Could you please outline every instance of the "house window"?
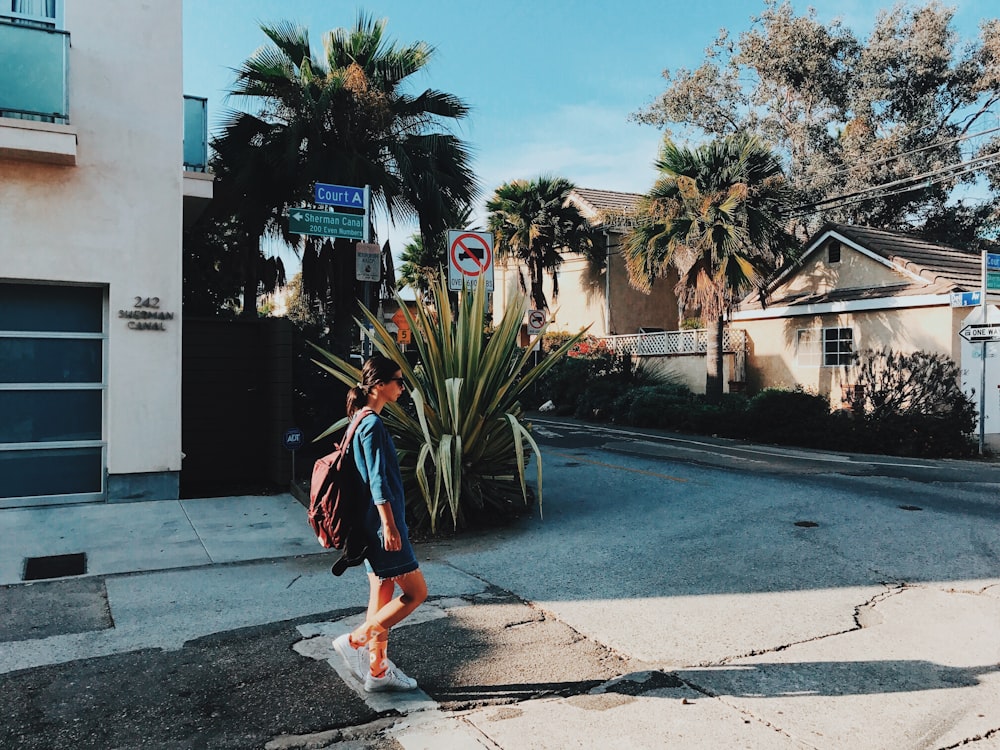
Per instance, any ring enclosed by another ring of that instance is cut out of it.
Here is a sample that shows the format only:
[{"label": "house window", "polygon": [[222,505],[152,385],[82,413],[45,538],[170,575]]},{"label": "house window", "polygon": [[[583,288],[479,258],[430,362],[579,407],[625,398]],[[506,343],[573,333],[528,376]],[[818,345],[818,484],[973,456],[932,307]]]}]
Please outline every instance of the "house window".
[{"label": "house window", "polygon": [[828,262],[831,264],[839,263],[841,260],[841,244],[835,240],[828,244]]},{"label": "house window", "polygon": [[825,328],[823,329],[805,329],[797,331],[797,362],[799,366],[808,367],[850,365],[853,360],[854,352],[853,329],[849,328]]},{"label": "house window", "polygon": [[62,28],[62,0],[0,0],[0,17],[10,22],[47,28]]}]

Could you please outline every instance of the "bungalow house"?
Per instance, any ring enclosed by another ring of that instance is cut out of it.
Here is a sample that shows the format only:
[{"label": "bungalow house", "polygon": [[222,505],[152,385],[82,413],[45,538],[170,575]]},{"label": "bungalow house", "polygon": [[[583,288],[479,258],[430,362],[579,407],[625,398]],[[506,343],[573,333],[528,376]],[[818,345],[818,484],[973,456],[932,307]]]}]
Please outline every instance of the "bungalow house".
[{"label": "bungalow house", "polygon": [[984,351],[986,356],[987,392],[986,432],[991,424],[1000,426],[1000,399],[996,398],[1000,374],[995,364],[1000,344],[971,345],[958,334],[967,323],[981,321],[981,308],[953,306],[963,292],[978,291],[981,286],[981,255],[927,241],[911,234],[864,227],[828,224],[814,236],[797,264],[776,277],[768,287],[764,306],[755,295],[747,297],[731,317],[730,327],[746,330],[748,345],[747,357],[748,391],[753,392],[765,387],[802,387],[829,396],[832,407],[840,407],[853,384],[855,357],[861,350],[887,348],[904,353],[923,351],[945,354],[960,364],[965,392],[979,394]]}]

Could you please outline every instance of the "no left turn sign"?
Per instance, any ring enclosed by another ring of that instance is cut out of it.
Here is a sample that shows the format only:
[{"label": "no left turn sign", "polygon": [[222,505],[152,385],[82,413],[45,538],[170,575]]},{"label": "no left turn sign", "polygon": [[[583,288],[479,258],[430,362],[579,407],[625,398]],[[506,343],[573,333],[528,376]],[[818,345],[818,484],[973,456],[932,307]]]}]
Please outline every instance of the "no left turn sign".
[{"label": "no left turn sign", "polygon": [[487,291],[493,291],[494,276],[493,271],[493,236],[491,232],[476,232],[457,230],[448,230],[449,250],[449,290],[454,291],[460,290],[467,286],[473,286],[481,279],[485,282]]}]

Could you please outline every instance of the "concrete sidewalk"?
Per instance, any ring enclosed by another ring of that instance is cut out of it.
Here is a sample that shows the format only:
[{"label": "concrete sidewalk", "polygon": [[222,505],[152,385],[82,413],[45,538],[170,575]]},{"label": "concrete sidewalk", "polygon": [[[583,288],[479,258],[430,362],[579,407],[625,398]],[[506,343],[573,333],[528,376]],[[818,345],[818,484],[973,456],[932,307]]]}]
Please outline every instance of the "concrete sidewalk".
[{"label": "concrete sidewalk", "polygon": [[[918,483],[876,476],[772,475],[652,459],[637,442],[628,456],[607,446],[545,448],[545,520],[527,517],[510,528],[419,545],[418,554],[434,599],[426,608],[439,619],[416,627],[439,627],[460,671],[437,672],[420,646],[404,653],[426,692],[441,701],[465,674],[476,675],[464,694],[486,696],[458,710],[406,709],[382,734],[407,750],[422,748],[730,748],[847,748],[1000,750],[1000,488],[996,481]],[[15,670],[146,649],[179,648],[202,635],[363,605],[366,585],[359,570],[334,584],[300,502],[285,494],[113,505],[0,510],[0,584],[21,584],[26,559],[83,552],[87,557],[86,577],[104,577],[113,626],[3,645],[8,669]],[[568,644],[591,645],[603,670],[598,687],[498,704],[488,697],[566,679],[568,646],[550,639],[557,626]],[[535,627],[553,652],[511,666],[510,647]],[[266,746],[273,749],[332,746],[317,738],[277,737]],[[328,648],[330,622],[300,626],[301,637]],[[493,620],[489,597],[511,591],[508,619]]]},{"label": "concrete sidewalk", "polygon": [[303,506],[288,493],[274,496],[248,496],[116,504],[94,504],[1,510],[0,519],[3,541],[0,547],[0,585],[22,583],[28,559],[84,553],[86,557],[86,576],[144,572],[286,557],[325,552],[311,532]]}]

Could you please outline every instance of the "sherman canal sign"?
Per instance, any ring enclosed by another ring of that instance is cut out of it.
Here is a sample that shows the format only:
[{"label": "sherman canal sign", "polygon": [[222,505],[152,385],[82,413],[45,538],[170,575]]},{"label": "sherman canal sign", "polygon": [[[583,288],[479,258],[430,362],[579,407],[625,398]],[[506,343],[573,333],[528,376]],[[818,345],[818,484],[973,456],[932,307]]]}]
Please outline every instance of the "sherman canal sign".
[{"label": "sherman canal sign", "polygon": [[1000,292],[1000,254],[987,253],[985,266],[985,290],[993,292]]},{"label": "sherman canal sign", "polygon": [[326,211],[302,209],[293,209],[288,212],[289,232],[293,234],[301,234],[326,237],[338,237],[359,240],[364,239],[365,214],[349,214]]}]

